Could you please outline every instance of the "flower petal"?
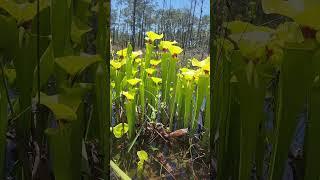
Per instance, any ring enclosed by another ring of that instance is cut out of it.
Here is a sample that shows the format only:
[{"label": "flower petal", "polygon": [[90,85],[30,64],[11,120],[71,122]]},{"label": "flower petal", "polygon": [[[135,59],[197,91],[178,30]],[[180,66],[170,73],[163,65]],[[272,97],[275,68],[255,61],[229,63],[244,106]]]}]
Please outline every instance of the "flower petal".
[{"label": "flower petal", "polygon": [[156,41],[154,40],[162,39],[163,38],[163,34],[158,34],[152,31],[150,31],[146,33],[148,37],[151,41]]}]

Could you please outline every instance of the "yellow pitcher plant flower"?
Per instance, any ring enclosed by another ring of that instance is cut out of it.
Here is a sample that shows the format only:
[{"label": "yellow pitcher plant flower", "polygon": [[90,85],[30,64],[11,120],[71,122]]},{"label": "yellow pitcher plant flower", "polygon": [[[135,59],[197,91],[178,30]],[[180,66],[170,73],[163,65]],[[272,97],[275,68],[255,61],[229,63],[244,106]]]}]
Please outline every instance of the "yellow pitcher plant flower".
[{"label": "yellow pitcher plant flower", "polygon": [[191,69],[183,68],[182,74],[185,79],[189,81],[193,80],[195,78],[196,72],[196,71]]},{"label": "yellow pitcher plant flower", "polygon": [[151,77],[152,81],[157,85],[160,85],[158,84],[162,82],[162,79],[157,77]]},{"label": "yellow pitcher plant flower", "polygon": [[156,70],[153,68],[147,68],[145,71],[149,74],[147,75],[152,75]]},{"label": "yellow pitcher plant flower", "polygon": [[192,66],[198,67],[202,70],[207,74],[209,74],[210,70],[210,57],[207,57],[207,58],[201,61],[197,60],[196,58],[192,58],[191,60]]},{"label": "yellow pitcher plant flower", "polygon": [[110,61],[110,65],[115,69],[117,70],[121,68],[125,63],[126,65],[126,61],[123,59],[122,61],[112,60]]},{"label": "yellow pitcher plant flower", "polygon": [[184,50],[180,47],[175,45],[171,45],[173,46],[170,46],[168,50],[169,50],[169,51],[175,59],[177,56],[178,55]]},{"label": "yellow pitcher plant flower", "polygon": [[120,58],[121,59],[125,58],[127,55],[127,48],[117,51],[117,53],[116,53]]},{"label": "yellow pitcher plant flower", "polygon": [[158,34],[152,31],[149,31],[145,34],[147,34],[147,37],[145,38],[147,41],[151,41],[151,43],[155,41],[156,40],[162,39],[163,38],[163,34]]},{"label": "yellow pitcher plant flower", "polygon": [[183,74],[185,72],[189,71],[190,69],[183,67],[185,68],[180,68],[181,73]]},{"label": "yellow pitcher plant flower", "polygon": [[198,67],[202,68],[206,63],[206,60],[200,61],[195,58],[192,58],[191,60],[192,66]]},{"label": "yellow pitcher plant flower", "polygon": [[203,68],[204,72],[207,74],[211,73],[210,72],[210,62],[206,64],[205,64]]},{"label": "yellow pitcher plant flower", "polygon": [[134,94],[132,94],[126,91],[122,91],[122,93],[121,94],[125,96],[127,99],[127,100],[132,101],[130,100],[134,100]]},{"label": "yellow pitcher plant flower", "polygon": [[140,81],[141,83],[141,79],[137,78],[133,78],[135,79],[131,79],[127,80],[128,83],[133,86],[137,85]]},{"label": "yellow pitcher plant flower", "polygon": [[175,41],[160,41],[159,48],[164,51],[169,49],[170,46],[177,44],[177,42]]},{"label": "yellow pitcher plant flower", "polygon": [[318,17],[320,16],[320,12],[319,10],[320,6],[320,2],[318,1],[298,1],[302,4],[296,4],[297,1],[270,1],[266,0],[262,0],[262,7],[264,11],[266,14],[270,14],[274,13],[286,16],[291,18],[300,24],[304,26],[308,26],[313,28],[317,30],[320,30],[320,23],[318,19],[316,18],[309,18],[312,17]]},{"label": "yellow pitcher plant flower", "polygon": [[161,41],[159,45],[160,49],[162,49],[164,52],[169,51],[173,57],[177,57],[177,55],[179,55],[183,50],[182,48],[174,44],[178,44],[177,43],[176,41],[170,42],[172,41]]},{"label": "yellow pitcher plant flower", "polygon": [[136,62],[138,64],[140,64],[142,60],[141,58],[137,58],[133,61]]},{"label": "yellow pitcher plant flower", "polygon": [[142,55],[142,51],[140,50],[138,51],[136,51],[132,52],[132,59],[134,59],[141,55]]},{"label": "yellow pitcher plant flower", "polygon": [[151,61],[150,59],[150,64],[154,66],[158,66],[156,65],[160,64],[161,60],[156,60],[152,59]]}]

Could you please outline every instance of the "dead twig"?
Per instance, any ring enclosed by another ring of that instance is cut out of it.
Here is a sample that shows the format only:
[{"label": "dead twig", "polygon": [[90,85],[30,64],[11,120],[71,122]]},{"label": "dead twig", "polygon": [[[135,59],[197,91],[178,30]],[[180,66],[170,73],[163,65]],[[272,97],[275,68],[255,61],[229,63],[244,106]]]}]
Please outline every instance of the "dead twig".
[{"label": "dead twig", "polygon": [[35,158],[33,167],[32,172],[32,178],[33,180],[37,172],[38,167],[40,163],[40,149],[38,144],[35,140],[33,143],[33,144],[35,151],[36,155],[35,153]]},{"label": "dead twig", "polygon": [[176,179],[172,173],[166,168],[167,167],[155,158],[156,157],[151,156],[154,160],[160,164],[161,166],[162,167],[169,173],[174,180],[176,180]]}]

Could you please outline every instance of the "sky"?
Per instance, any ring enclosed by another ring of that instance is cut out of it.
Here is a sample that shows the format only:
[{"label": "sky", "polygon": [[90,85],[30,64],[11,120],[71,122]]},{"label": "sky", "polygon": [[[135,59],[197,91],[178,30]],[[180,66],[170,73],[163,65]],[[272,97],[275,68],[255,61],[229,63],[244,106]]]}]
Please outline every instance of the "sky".
[{"label": "sky", "polygon": [[[193,0],[165,0],[165,8],[168,9],[170,8],[170,6],[175,9],[185,8],[189,9],[191,5],[191,1]],[[202,15],[210,15],[210,0],[203,0],[203,11]],[[197,17],[198,16],[200,15],[200,13],[201,0],[197,0],[197,6],[195,12]],[[154,0],[159,6],[159,8],[162,8],[163,0]],[[117,0],[111,0],[112,9],[113,8],[115,8],[115,5]]]}]

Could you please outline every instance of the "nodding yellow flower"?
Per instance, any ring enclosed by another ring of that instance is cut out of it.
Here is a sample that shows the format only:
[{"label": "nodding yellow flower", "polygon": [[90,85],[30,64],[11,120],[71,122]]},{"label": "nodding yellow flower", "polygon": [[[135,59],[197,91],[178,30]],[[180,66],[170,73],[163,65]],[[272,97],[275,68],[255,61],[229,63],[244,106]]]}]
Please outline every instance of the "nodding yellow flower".
[{"label": "nodding yellow flower", "polygon": [[132,58],[134,59],[139,56],[142,55],[142,51],[140,50],[138,51],[136,51],[132,52]]},{"label": "nodding yellow flower", "polygon": [[156,40],[162,39],[163,38],[163,34],[158,34],[152,31],[150,31],[146,33],[147,37],[146,36],[146,40],[153,42]]},{"label": "nodding yellow flower", "polygon": [[205,59],[203,60],[206,61],[208,63],[210,63],[210,56],[209,56]]},{"label": "nodding yellow flower", "polygon": [[127,48],[117,51],[117,53],[116,53],[120,58],[121,59],[125,58],[127,55]]},{"label": "nodding yellow flower", "polygon": [[137,78],[133,78],[135,79],[130,79],[126,81],[133,86],[139,83],[140,81],[141,83],[141,79]]},{"label": "nodding yellow flower", "polygon": [[193,66],[197,67],[202,68],[207,64],[210,63],[210,58],[208,57],[202,61],[200,61],[195,58],[193,58],[191,59],[192,65]]},{"label": "nodding yellow flower", "polygon": [[131,101],[129,100],[134,100],[134,94],[132,94],[126,91],[122,91],[121,94],[125,96],[127,99],[127,100]]},{"label": "nodding yellow flower", "polygon": [[202,74],[203,76],[203,70],[201,69],[197,69],[196,71],[195,69],[194,79],[197,84],[199,79],[199,78]]},{"label": "nodding yellow flower", "polygon": [[185,68],[181,68],[180,70],[182,74],[185,72],[189,71],[191,69]]},{"label": "nodding yellow flower", "polygon": [[199,61],[198,59],[194,58],[192,58],[191,61],[192,66],[199,67],[203,67],[205,63],[204,61]]},{"label": "nodding yellow flower", "polygon": [[210,63],[206,64],[203,68],[204,72],[207,74],[211,73],[210,72]]},{"label": "nodding yellow flower", "polygon": [[152,59],[151,61],[150,59],[150,64],[154,66],[156,66],[162,61],[160,60],[156,60]]},{"label": "nodding yellow flower", "polygon": [[149,74],[147,75],[152,75],[156,70],[153,68],[147,68],[145,71]]},{"label": "nodding yellow flower", "polygon": [[158,84],[162,82],[162,79],[157,77],[151,77],[152,81],[157,85],[160,85]]},{"label": "nodding yellow flower", "polygon": [[170,42],[172,41],[161,41],[159,45],[159,48],[163,50],[165,52],[169,51],[174,58],[176,58],[183,50],[182,48],[174,44],[178,44],[177,43],[176,41]]},{"label": "nodding yellow flower", "polygon": [[202,61],[200,61],[194,58],[192,60],[191,58],[192,66],[198,67],[203,70],[206,74],[210,73],[210,56],[208,57]]},{"label": "nodding yellow flower", "polygon": [[111,60],[110,62],[111,66],[117,70],[121,68],[123,64],[122,62],[119,62],[115,60]]},{"label": "nodding yellow flower", "polygon": [[133,61],[139,64],[141,63],[142,59],[141,58],[137,58]]},{"label": "nodding yellow flower", "polygon": [[178,78],[183,78],[183,75],[179,73],[178,75],[177,73]]},{"label": "nodding yellow flower", "polygon": [[168,49],[170,53],[171,53],[173,57],[177,57],[177,55],[179,55],[183,50],[181,47],[173,45],[171,45]]},{"label": "nodding yellow flower", "polygon": [[111,83],[111,87],[114,88],[115,86],[115,82],[112,81]]},{"label": "nodding yellow flower", "polygon": [[195,70],[185,68],[183,72],[182,70],[182,74],[185,79],[189,81],[193,80],[195,78],[196,72]]},{"label": "nodding yellow flower", "polygon": [[177,44],[177,42],[175,41],[160,41],[159,48],[164,51],[166,51],[170,48],[169,47],[175,44]]}]

